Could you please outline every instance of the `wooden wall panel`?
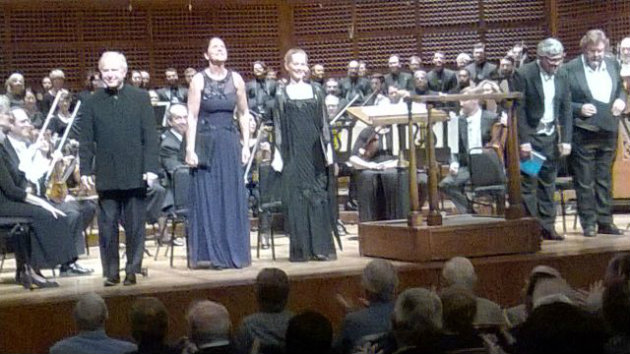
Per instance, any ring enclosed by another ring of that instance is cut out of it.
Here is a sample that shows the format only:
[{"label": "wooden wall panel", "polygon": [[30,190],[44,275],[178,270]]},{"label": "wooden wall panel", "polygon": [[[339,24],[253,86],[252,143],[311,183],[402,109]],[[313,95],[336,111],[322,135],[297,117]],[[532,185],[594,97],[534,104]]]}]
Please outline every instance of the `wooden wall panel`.
[{"label": "wooden wall panel", "polygon": [[[486,34],[487,54],[490,57],[501,57],[506,55],[508,50],[517,42],[524,41],[528,48],[535,48],[538,42],[546,37],[546,31],[544,27],[540,26],[536,26],[530,27],[509,28],[505,29],[501,28],[495,29],[489,29]],[[536,53],[533,49],[530,53]]]},{"label": "wooden wall panel", "polygon": [[352,12],[352,1],[346,0],[339,1],[317,2],[307,2],[294,5],[294,34],[298,37],[327,36],[333,34],[347,34],[351,29],[353,19]]},{"label": "wooden wall panel", "polygon": [[433,53],[437,51],[442,51],[445,53],[447,63],[453,64],[458,54],[464,52],[471,53],[474,44],[481,40],[479,33],[475,31],[449,32],[443,32],[427,33],[422,36],[422,58],[424,63],[430,63],[433,57]]},{"label": "wooden wall panel", "polygon": [[390,56],[394,54],[399,55],[402,64],[405,65],[409,56],[417,54],[416,49],[416,40],[415,36],[409,35],[396,36],[361,38],[358,42],[358,58],[365,60],[370,71],[388,72],[388,60]]},{"label": "wooden wall panel", "polygon": [[422,27],[438,26],[455,25],[459,26],[466,25],[473,25],[478,23],[480,19],[479,6],[479,0],[462,0],[454,1],[432,0],[419,0],[418,25]]},{"label": "wooden wall panel", "polygon": [[369,0],[364,1],[358,1],[356,4],[356,31],[360,33],[362,32],[400,30],[404,29],[413,30],[416,25],[416,3],[412,1]]},{"label": "wooden wall panel", "polygon": [[485,21],[490,23],[497,22],[509,22],[531,20],[539,21],[544,18],[544,13],[545,3],[541,1],[504,0],[483,0],[484,16]]},{"label": "wooden wall panel", "polygon": [[345,72],[347,64],[350,60],[357,59],[352,49],[353,45],[349,39],[334,39],[313,40],[302,40],[298,39],[297,46],[303,49],[307,52],[309,59],[309,65],[317,63],[322,63],[325,65],[328,72],[339,73]]}]

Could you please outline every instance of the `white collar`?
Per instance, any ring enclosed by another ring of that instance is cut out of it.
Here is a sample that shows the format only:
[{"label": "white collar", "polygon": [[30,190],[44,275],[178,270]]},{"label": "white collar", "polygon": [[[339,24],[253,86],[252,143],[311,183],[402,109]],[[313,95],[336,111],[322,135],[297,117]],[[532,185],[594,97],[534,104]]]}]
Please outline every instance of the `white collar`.
[{"label": "white collar", "polygon": [[599,72],[606,72],[607,69],[605,60],[602,60],[602,61],[599,67],[595,69],[592,68],[587,64],[586,59],[584,55],[581,55],[582,61],[585,71],[586,72],[594,73]]}]

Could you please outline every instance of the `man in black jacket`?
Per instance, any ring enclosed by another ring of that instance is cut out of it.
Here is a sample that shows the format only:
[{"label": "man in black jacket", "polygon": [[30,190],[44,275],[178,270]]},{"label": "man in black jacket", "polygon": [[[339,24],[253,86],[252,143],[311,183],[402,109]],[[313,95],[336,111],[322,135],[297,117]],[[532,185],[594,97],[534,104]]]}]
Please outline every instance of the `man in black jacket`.
[{"label": "man in black jacket", "polygon": [[118,52],[104,52],[99,61],[99,69],[106,88],[98,91],[85,103],[81,120],[80,155],[80,170],[82,184],[89,188],[94,186],[94,176],[99,197],[99,212],[98,219],[101,258],[106,287],[119,284],[118,224],[121,220],[126,236],[126,272],[125,285],[136,284],[135,274],[140,272],[144,248],[146,211],[145,200],[147,188],[157,181],[158,165],[158,140],[153,111],[149,97],[146,91],[124,84],[124,78],[127,72],[127,62],[123,54]]},{"label": "man in black jacket", "polygon": [[474,62],[465,67],[467,68],[471,75],[471,80],[476,84],[484,80],[489,79],[491,74],[496,70],[497,66],[491,63],[486,60],[485,47],[485,43],[476,43],[473,48],[473,56]]},{"label": "man in black jacket", "polygon": [[167,84],[166,86],[162,88],[157,90],[160,101],[164,101],[169,102],[172,104],[179,103],[186,103],[188,95],[188,89],[185,87],[179,85],[179,79],[176,68],[169,68],[165,70],[165,77]]},{"label": "man in black jacket", "polygon": [[533,150],[546,158],[537,176],[522,174],[521,180],[523,200],[530,215],[538,218],[543,230],[543,238],[554,240],[562,240],[555,230],[555,222],[556,210],[554,201],[555,185],[559,157],[566,156],[571,153],[572,124],[569,85],[566,71],[558,70],[564,58],[564,49],[562,44],[554,38],[547,38],[539,43],[537,49],[538,60],[523,65],[517,72],[514,79],[515,89],[523,93],[525,97],[517,105],[519,139],[521,159],[530,159]]},{"label": "man in black jacket", "polygon": [[602,30],[589,30],[580,42],[582,54],[566,64],[571,94],[571,106],[573,114],[573,142],[572,165],[574,173],[574,181],[577,197],[578,213],[583,230],[584,236],[591,237],[596,235],[596,224],[600,233],[618,235],[623,233],[613,224],[612,211],[612,188],[611,168],[617,144],[619,117],[625,108],[624,95],[618,62],[613,58],[606,57],[605,53],[609,45],[609,41]]}]

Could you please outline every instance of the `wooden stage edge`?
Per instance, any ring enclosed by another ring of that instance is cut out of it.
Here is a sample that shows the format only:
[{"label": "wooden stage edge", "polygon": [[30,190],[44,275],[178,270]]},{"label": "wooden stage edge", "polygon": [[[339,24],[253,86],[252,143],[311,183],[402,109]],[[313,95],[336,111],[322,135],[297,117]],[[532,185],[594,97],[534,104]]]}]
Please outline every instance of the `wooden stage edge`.
[{"label": "wooden stage edge", "polygon": [[[255,247],[252,248],[253,265],[244,269],[219,271],[186,269],[183,249],[176,247],[174,268],[169,267],[168,259],[161,253],[157,261],[145,256],[144,265],[149,268],[148,278],[138,278],[138,285],[130,287],[119,286],[103,288],[97,247],[92,247],[90,256],[80,258],[80,264],[98,269],[91,277],[59,278],[60,288],[26,291],[13,283],[14,262],[8,259],[0,276],[0,342],[0,353],[46,353],[51,345],[59,339],[75,334],[71,313],[75,301],[82,293],[95,292],[103,296],[108,304],[110,316],[105,327],[112,336],[129,339],[128,308],[138,296],[155,296],[164,302],[169,311],[169,339],[174,340],[184,335],[186,330],[185,312],[192,299],[207,298],[224,303],[230,312],[234,326],[238,326],[242,317],[257,311],[253,284],[258,272],[265,267],[277,267],[286,271],[290,278],[291,286],[288,308],[295,312],[308,308],[322,312],[331,320],[337,330],[345,312],[334,300],[337,293],[355,301],[361,296],[360,277],[362,269],[372,258],[359,255],[358,226],[348,225],[350,235],[342,237],[344,250],[338,252],[338,260],[327,262],[288,263],[288,241],[286,237],[276,237],[277,261],[272,261],[270,250],[261,251],[261,258],[257,260]],[[630,231],[623,236],[598,235],[595,239],[581,237],[581,230],[570,229],[567,238],[563,242],[543,241],[541,250],[534,253],[476,257],[472,258],[479,278],[478,293],[505,306],[511,306],[519,302],[524,280],[535,265],[546,264],[558,268],[573,286],[583,288],[602,277],[609,259],[617,253],[630,251]],[[417,286],[440,288],[440,271],[444,261],[416,263],[393,261],[399,271],[400,289]],[[630,221],[630,214],[615,215],[615,223],[623,229]],[[148,248],[153,254],[156,250],[152,241],[147,241]],[[252,246],[256,235],[252,233]],[[561,230],[560,221],[556,229]]]}]

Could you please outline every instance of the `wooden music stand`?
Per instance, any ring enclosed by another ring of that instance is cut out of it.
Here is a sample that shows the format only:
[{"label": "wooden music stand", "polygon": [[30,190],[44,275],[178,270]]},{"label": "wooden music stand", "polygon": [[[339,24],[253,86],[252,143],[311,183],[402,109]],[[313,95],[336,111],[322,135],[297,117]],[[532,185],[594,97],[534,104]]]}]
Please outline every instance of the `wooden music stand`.
[{"label": "wooden music stand", "polygon": [[[535,218],[525,218],[520,192],[520,176],[517,134],[517,119],[513,103],[524,96],[520,92],[504,94],[473,94],[413,96],[405,98],[407,105],[407,116],[405,121],[411,126],[414,122],[424,122],[428,129],[433,122],[445,119],[432,106],[438,102],[449,102],[472,99],[506,101],[509,107],[508,124],[508,144],[507,149],[509,206],[506,210],[505,217],[484,217],[468,215],[456,215],[446,216],[444,222],[438,210],[437,193],[437,167],[432,134],[427,134],[428,183],[429,187],[429,213],[424,224],[417,196],[417,184],[415,180],[416,162],[414,141],[410,138],[409,147],[409,167],[411,208],[408,220],[396,220],[365,222],[359,224],[360,255],[395,259],[407,261],[421,261],[442,260],[457,256],[480,256],[537,252],[540,248],[540,225]],[[377,124],[381,122],[389,122],[401,123],[399,115],[392,114],[380,119],[363,110],[354,115],[367,123]],[[425,115],[414,113],[414,103],[426,103]]]}]

